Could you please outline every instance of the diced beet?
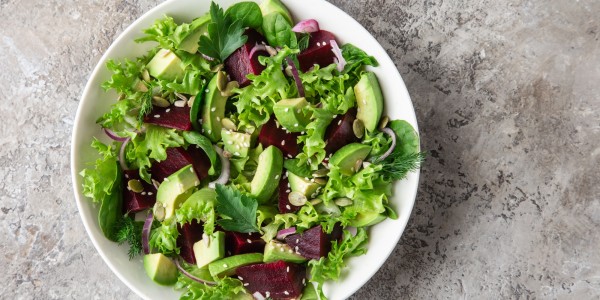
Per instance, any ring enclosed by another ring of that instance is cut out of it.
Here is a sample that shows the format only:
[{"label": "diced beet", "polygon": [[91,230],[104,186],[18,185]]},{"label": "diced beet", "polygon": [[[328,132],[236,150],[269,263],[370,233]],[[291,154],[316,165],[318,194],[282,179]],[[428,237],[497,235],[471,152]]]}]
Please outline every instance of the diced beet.
[{"label": "diced beet", "polygon": [[177,129],[179,130],[188,131],[192,129],[192,126],[190,120],[190,107],[187,106],[183,107],[177,107],[173,105],[165,108],[154,106],[152,111],[144,119],[144,123],[152,124],[164,127]]},{"label": "diced beet", "polygon": [[351,143],[360,141],[354,133],[353,128],[353,123],[356,118],[356,109],[352,108],[346,114],[335,117],[327,128],[325,134],[325,138],[326,144],[325,149],[328,154],[333,153],[341,148],[346,145]]},{"label": "diced beet", "polygon": [[250,84],[250,80],[246,77],[249,74],[259,75],[266,67],[260,64],[258,59],[259,55],[266,56],[270,55],[266,51],[262,50],[257,51],[250,57],[251,50],[255,47],[256,44],[260,44],[265,41],[264,37],[253,29],[247,29],[245,33],[248,37],[247,41],[243,46],[238,49],[225,60],[224,66],[227,73],[233,81],[237,81],[240,85],[240,87],[244,87]]},{"label": "diced beet", "polygon": [[297,299],[300,295],[306,283],[306,270],[304,266],[297,264],[281,261],[277,261],[271,263],[250,265],[237,268],[236,273],[244,283],[246,289],[252,294],[256,292],[260,293],[265,297],[269,297],[272,299]]},{"label": "diced beet", "polygon": [[265,148],[272,145],[278,148],[283,152],[284,156],[290,157],[295,157],[299,152],[299,148],[297,140],[299,133],[287,133],[285,129],[281,126],[276,123],[275,118],[271,118],[267,123],[262,126],[258,139],[259,141]]},{"label": "diced beet", "polygon": [[[279,212],[283,214],[286,213],[294,213],[298,211],[301,207],[292,205],[289,201],[289,195],[291,191],[289,186],[289,182],[287,178],[282,174],[279,184],[278,193],[278,204]],[[285,175],[285,170],[284,173]]]},{"label": "diced beet", "polygon": [[330,43],[331,40],[336,40],[334,35],[330,32],[323,30],[312,33],[311,34],[308,47],[298,55],[298,60],[300,64],[300,69],[304,72],[306,72],[316,64],[323,68],[335,62],[334,61],[335,55],[332,50]]},{"label": "diced beet", "polygon": [[321,225],[320,225],[307,230],[300,234],[296,234],[290,235],[285,238],[286,243],[293,249],[305,258],[314,259],[318,259],[328,254],[331,249],[331,242],[330,238],[323,230]]},{"label": "diced beet", "polygon": [[201,180],[207,177],[210,166],[210,161],[205,153],[201,150],[192,145],[186,151],[183,147],[173,148],[167,148],[167,159],[163,161],[154,163],[151,168],[152,178],[160,182],[162,182],[165,178],[179,170],[187,165],[192,164],[197,176]]},{"label": "diced beet", "polygon": [[179,225],[178,226],[179,235],[177,239],[177,246],[180,247],[180,256],[187,262],[191,264],[196,264],[195,256],[193,250],[193,245],[202,239],[203,231],[203,227],[201,223],[195,220],[190,223],[184,224],[183,226]]},{"label": "diced beet", "polygon": [[264,252],[265,242],[261,237],[260,233],[243,233],[226,231],[226,235],[225,244],[225,248],[227,255],[231,256],[240,254],[251,253],[260,253]]},{"label": "diced beet", "polygon": [[343,235],[343,228],[340,222],[336,222],[338,223],[335,223],[331,233],[330,234],[330,239],[333,243],[333,241],[337,241],[339,245],[340,241],[341,242]]},{"label": "diced beet", "polygon": [[[138,170],[125,170],[123,178],[123,204],[122,209],[123,213],[136,213],[152,207],[153,207],[156,201],[156,188],[151,184],[146,183],[145,181],[140,178]],[[143,187],[143,192],[136,193],[128,189],[128,181],[134,179],[139,180]]]}]

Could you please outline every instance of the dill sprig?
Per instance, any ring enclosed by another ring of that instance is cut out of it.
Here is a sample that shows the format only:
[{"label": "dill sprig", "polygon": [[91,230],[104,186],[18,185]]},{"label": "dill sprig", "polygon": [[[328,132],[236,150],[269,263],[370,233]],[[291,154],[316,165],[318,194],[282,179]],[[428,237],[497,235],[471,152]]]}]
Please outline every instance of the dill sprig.
[{"label": "dill sprig", "polygon": [[115,233],[114,240],[118,242],[119,246],[126,242],[129,244],[130,248],[128,253],[130,259],[132,259],[139,254],[142,253],[142,236],[143,222],[135,221],[132,217],[124,216],[115,224]]},{"label": "dill sprig", "polygon": [[381,163],[383,167],[381,173],[382,171],[384,175],[392,180],[401,180],[405,178],[409,172],[418,170],[424,161],[426,156],[426,152],[418,152],[406,154],[399,153],[398,151],[395,151],[382,161]]}]

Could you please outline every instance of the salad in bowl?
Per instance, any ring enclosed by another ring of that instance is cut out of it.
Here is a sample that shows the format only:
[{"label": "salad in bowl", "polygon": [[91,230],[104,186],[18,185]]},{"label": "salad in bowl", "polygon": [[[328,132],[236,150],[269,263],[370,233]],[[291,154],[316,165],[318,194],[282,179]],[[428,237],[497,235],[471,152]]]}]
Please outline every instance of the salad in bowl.
[{"label": "salad in bowl", "polygon": [[105,135],[91,140],[98,157],[79,172],[82,193],[96,206],[98,227],[107,240],[128,245],[130,259],[140,256],[146,275],[157,284],[171,286],[179,292],[182,299],[327,299],[323,287],[326,282],[339,279],[350,257],[367,253],[370,227],[398,216],[391,200],[394,183],[418,169],[423,159],[416,130],[406,120],[391,120],[384,112],[385,99],[378,76],[371,70],[378,67],[378,60],[351,43],[344,43],[314,19],[294,20],[287,7],[278,0],[264,0],[260,5],[254,2],[239,2],[225,9],[213,1],[208,12],[187,23],[182,23],[167,15],[155,21],[135,42],[151,44],[147,53],[134,59],[109,60],[106,65],[111,74],[101,87],[117,94],[114,104],[96,120]]}]

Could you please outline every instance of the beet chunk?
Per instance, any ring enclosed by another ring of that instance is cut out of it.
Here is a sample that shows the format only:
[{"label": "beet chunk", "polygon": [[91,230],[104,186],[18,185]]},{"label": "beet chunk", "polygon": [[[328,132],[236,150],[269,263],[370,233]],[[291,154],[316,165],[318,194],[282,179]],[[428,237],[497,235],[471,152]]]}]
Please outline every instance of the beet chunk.
[{"label": "beet chunk", "polygon": [[288,245],[302,256],[311,259],[318,259],[328,254],[331,249],[331,239],[323,230],[322,225],[317,226],[307,230],[300,234],[294,234],[286,237],[285,240]]},{"label": "beet chunk", "polygon": [[330,43],[331,40],[336,40],[334,35],[330,32],[324,30],[320,30],[311,34],[308,48],[306,49],[298,55],[298,59],[302,72],[306,72],[316,64],[323,68],[335,62],[334,61],[335,55],[332,50]]},{"label": "beet chunk", "polygon": [[227,254],[231,256],[240,254],[251,253],[260,253],[264,252],[265,242],[261,237],[260,233],[243,233],[227,231],[225,239],[225,249]]},{"label": "beet chunk", "polygon": [[297,140],[299,133],[288,133],[284,130],[282,126],[278,125],[273,117],[267,123],[263,125],[259,134],[258,140],[265,148],[272,145],[278,148],[283,152],[284,156],[295,157],[299,152],[299,148]]},{"label": "beet chunk", "polygon": [[178,226],[179,235],[177,239],[177,246],[180,247],[180,256],[188,263],[192,264],[196,264],[195,256],[193,250],[193,245],[202,239],[203,231],[203,227],[201,223],[195,220],[190,223],[184,224],[183,226],[179,225]]},{"label": "beet chunk", "polygon": [[292,263],[280,261],[264,264],[257,264],[240,267],[235,272],[243,282],[248,284],[245,288],[252,294],[259,291],[264,297],[274,299],[297,299],[301,294],[306,282],[306,270],[304,266]]},{"label": "beet chunk", "polygon": [[258,44],[265,42],[265,38],[253,29],[247,29],[244,34],[248,36],[247,42],[228,57],[225,61],[224,66],[227,73],[231,78],[231,80],[236,81],[240,84],[240,87],[244,87],[250,84],[250,80],[246,77],[249,74],[259,75],[266,67],[260,64],[258,58],[260,55],[265,56],[270,56],[267,52],[263,50],[257,51],[250,57],[251,50]]},{"label": "beet chunk", "polygon": [[335,152],[344,146],[348,144],[356,142],[360,142],[360,138],[359,140],[354,133],[353,128],[353,123],[356,118],[356,109],[354,108],[349,110],[346,114],[335,117],[326,129],[325,137],[326,145],[325,149],[328,154]]},{"label": "beet chunk", "polygon": [[154,106],[152,111],[144,118],[144,122],[150,124],[158,125],[158,126],[176,129],[186,131],[192,130],[192,125],[190,121],[190,107],[187,106],[183,107],[170,106],[165,108]]},{"label": "beet chunk", "polygon": [[294,213],[300,210],[301,207],[292,205],[289,201],[289,196],[291,189],[289,186],[289,182],[286,176],[284,176],[285,170],[282,175],[279,183],[278,198],[278,206],[279,212],[283,214],[286,213]]},{"label": "beet chunk", "polygon": [[151,168],[152,178],[160,182],[162,182],[165,178],[179,170],[187,165],[192,164],[197,176],[201,180],[207,177],[210,166],[210,161],[205,153],[201,150],[192,145],[186,151],[183,147],[175,148],[167,148],[167,159],[163,161],[154,163]]},{"label": "beet chunk", "polygon": [[[131,213],[131,214],[139,212],[149,208],[153,207],[156,201],[156,188],[151,184],[146,183],[145,181],[140,178],[138,170],[125,170],[123,178],[123,204],[122,209],[123,213]],[[143,187],[143,191],[139,193],[136,193],[128,189],[128,180],[139,180]]]}]

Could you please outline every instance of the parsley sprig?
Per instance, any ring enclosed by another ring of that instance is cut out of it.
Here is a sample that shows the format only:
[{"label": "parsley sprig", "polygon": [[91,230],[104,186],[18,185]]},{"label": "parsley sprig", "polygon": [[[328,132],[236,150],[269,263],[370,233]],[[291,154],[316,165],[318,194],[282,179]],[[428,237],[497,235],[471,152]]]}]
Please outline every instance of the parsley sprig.
[{"label": "parsley sprig", "polygon": [[235,20],[218,5],[212,1],[210,8],[211,21],[208,25],[208,36],[203,35],[200,38],[198,51],[203,54],[222,62],[230,55],[247,41],[247,36],[243,35],[244,31],[242,20]]},{"label": "parsley sprig", "polygon": [[217,185],[216,188],[217,196],[216,209],[219,215],[227,217],[219,220],[216,222],[224,229],[230,231],[242,232],[246,233],[251,232],[257,232],[259,229],[257,223],[257,210],[258,204],[257,200],[248,196],[241,194],[241,192],[231,187],[222,185]]}]

